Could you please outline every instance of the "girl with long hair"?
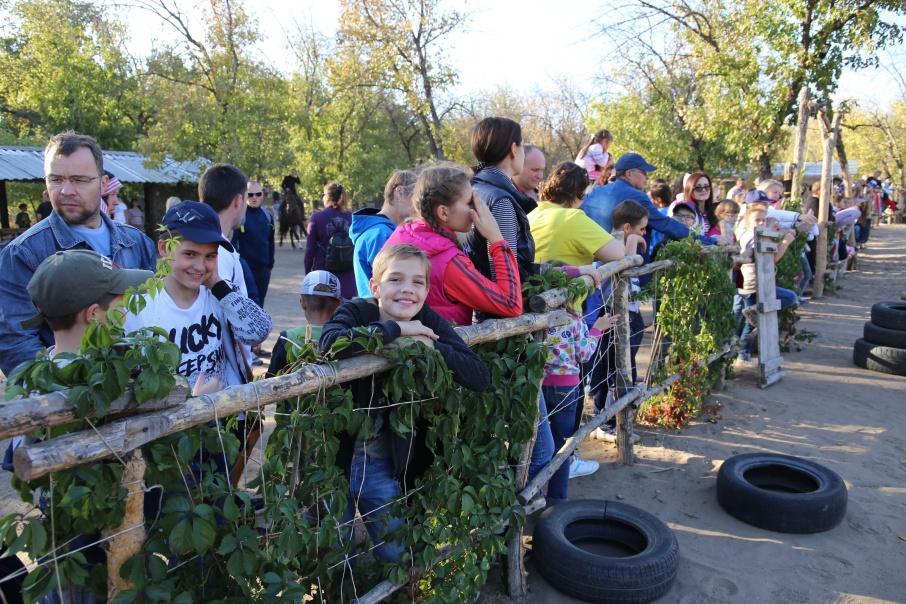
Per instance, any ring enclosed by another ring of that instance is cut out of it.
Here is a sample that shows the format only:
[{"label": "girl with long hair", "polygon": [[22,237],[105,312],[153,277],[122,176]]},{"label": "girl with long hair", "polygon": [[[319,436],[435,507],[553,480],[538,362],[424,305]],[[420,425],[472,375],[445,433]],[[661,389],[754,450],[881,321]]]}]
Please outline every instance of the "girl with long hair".
[{"label": "girl with long hair", "polygon": [[587,172],[588,176],[590,182],[597,182],[608,167],[612,170],[613,159],[608,149],[613,139],[612,135],[607,129],[602,129],[597,131],[591,136],[589,140],[582,148],[577,155],[574,163],[584,167]]},{"label": "girl with long hair", "polygon": [[324,186],[323,202],[325,207],[312,214],[308,227],[304,264],[306,273],[316,270],[328,270],[337,276],[341,283],[342,297],[347,298],[355,297],[357,293],[352,261],[354,248],[348,233],[351,224],[352,214],[347,210],[348,200],[346,188],[339,182],[331,182]]},{"label": "girl with long hair", "polygon": [[[519,316],[522,311],[521,283],[515,257],[489,209],[484,203],[475,201],[469,173],[454,164],[425,168],[419,175],[412,192],[412,200],[418,218],[400,225],[386,242],[385,247],[403,243],[412,245],[424,251],[431,263],[427,304],[435,312],[458,325],[468,325],[472,323],[473,310],[504,317]],[[494,274],[494,278],[488,278],[478,270],[459,245],[457,233],[468,233],[473,227],[487,242]]]}]

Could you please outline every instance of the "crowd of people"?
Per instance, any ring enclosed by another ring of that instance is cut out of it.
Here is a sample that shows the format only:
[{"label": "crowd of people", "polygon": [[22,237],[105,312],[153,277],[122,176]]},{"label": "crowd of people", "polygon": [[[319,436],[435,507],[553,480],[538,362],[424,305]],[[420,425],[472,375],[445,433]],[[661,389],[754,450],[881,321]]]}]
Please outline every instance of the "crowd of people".
[{"label": "crowd of people", "polygon": [[[488,117],[473,127],[470,144],[477,164],[471,169],[449,163],[393,172],[387,183],[381,207],[349,212],[349,191],[338,181],[324,186],[323,208],[310,215],[300,290],[301,317],[297,326],[281,332],[270,355],[268,377],[290,369],[302,344],[316,342],[325,353],[340,338],[363,326],[388,344],[403,338],[438,350],[463,388],[479,391],[489,388],[489,371],[452,328],[493,317],[514,317],[523,313],[522,283],[543,270],[559,270],[572,277],[589,275],[597,286],[586,300],[569,309],[573,321],[546,333],[549,352],[540,400],[538,428],[529,473],[535,475],[580,425],[583,394],[591,394],[599,411],[613,400],[612,313],[596,266],[634,254],[651,261],[665,242],[693,237],[707,245],[737,243],[751,256],[754,228],[771,223],[787,230],[774,259],[779,260],[798,232],[817,233],[814,208],[807,201],[805,213],[783,210],[783,183],[766,179],[750,190],[742,180],[722,198],[706,172],[694,171],[673,184],[649,178],[656,168],[637,152],[615,158],[607,151],[614,137],[605,129],[593,134],[574,161],[547,168],[544,152],[524,141],[519,123],[503,117]],[[275,258],[275,214],[264,207],[265,189],[232,164],[213,164],[200,176],[197,201],[170,199],[156,243],[143,232],[144,216],[124,214],[117,193],[123,185],[104,168],[101,150],[92,137],[66,131],[51,138],[45,150],[46,194],[52,211],[0,251],[0,370],[7,374],[45,349],[51,358],[78,351],[82,333],[131,286],[150,278],[159,257],[172,263],[161,290],[138,314],[125,316],[125,328],[161,327],[183,355],[177,369],[198,395],[253,380],[252,366],[268,354],[260,348],[274,325],[264,306]],[[337,459],[349,479],[352,498],[377,544],[376,556],[395,561],[402,547],[383,538],[401,522],[389,517],[388,502],[400,497],[412,459],[430,454],[388,428],[386,405],[403,401],[382,401],[381,377],[350,384],[357,406],[374,408],[375,433],[365,441],[345,440]],[[756,273],[750,261],[741,264],[735,305],[744,344],[741,358],[750,358]],[[567,499],[569,478],[596,472],[598,463],[576,457],[551,478],[546,493],[550,505]],[[782,305],[797,304],[814,270],[814,249],[804,254],[798,292],[777,288]],[[637,301],[629,307],[633,379],[637,376],[635,358],[646,327]],[[597,430],[596,438],[614,441],[613,425]],[[362,352],[354,344],[341,352],[344,357]],[[81,287],[66,286],[79,274]]]}]

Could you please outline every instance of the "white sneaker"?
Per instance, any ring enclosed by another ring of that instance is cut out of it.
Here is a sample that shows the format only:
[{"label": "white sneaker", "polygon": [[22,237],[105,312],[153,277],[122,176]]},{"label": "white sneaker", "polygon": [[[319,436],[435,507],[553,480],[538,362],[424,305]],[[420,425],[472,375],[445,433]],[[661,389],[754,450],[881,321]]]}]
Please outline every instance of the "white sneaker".
[{"label": "white sneaker", "polygon": [[592,460],[584,460],[575,456],[571,459],[569,471],[569,479],[582,476],[590,475],[596,472],[599,468],[599,462]]},{"label": "white sneaker", "polygon": [[616,439],[616,435],[615,428],[605,425],[595,429],[590,435],[590,438],[594,440],[599,440],[614,443]]},{"label": "white sneaker", "polygon": [[[590,435],[590,439],[605,441],[605,442],[614,443],[616,442],[616,429],[608,426],[596,428]],[[632,444],[636,444],[640,442],[640,436],[634,432],[633,432],[630,439]]]}]

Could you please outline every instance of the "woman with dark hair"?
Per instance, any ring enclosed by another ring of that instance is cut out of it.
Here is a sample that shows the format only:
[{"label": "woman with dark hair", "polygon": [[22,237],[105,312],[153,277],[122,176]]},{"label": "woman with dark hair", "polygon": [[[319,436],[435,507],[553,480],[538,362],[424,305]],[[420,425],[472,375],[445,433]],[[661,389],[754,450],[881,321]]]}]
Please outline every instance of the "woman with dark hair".
[{"label": "woman with dark hair", "polygon": [[548,178],[543,182],[539,191],[539,206],[529,216],[530,227],[536,246],[535,259],[540,262],[559,262],[576,266],[589,264],[596,260],[606,262],[622,258],[625,252],[622,244],[578,208],[582,203],[588,182],[587,174],[584,168],[572,162],[563,162],[557,166]]},{"label": "woman with dark hair", "polygon": [[[534,263],[535,250],[525,209],[530,200],[516,189],[512,179],[522,171],[524,162],[521,127],[516,121],[500,117],[489,117],[484,119],[475,126],[471,135],[471,150],[478,162],[474,169],[472,184],[477,197],[487,205],[495,219],[505,240],[516,255],[521,283],[539,271]],[[492,278],[491,259],[487,240],[476,228],[470,232],[468,243],[473,264],[486,276]]]},{"label": "woman with dark hair", "polygon": [[705,172],[698,171],[692,173],[685,179],[684,188],[684,200],[695,204],[698,211],[700,232],[707,233],[711,230],[711,225],[717,225],[718,221],[714,212],[717,204],[714,200],[712,182],[710,178]]},{"label": "woman with dark hair", "polygon": [[[576,156],[575,163],[584,167],[588,175],[590,182],[596,182],[602,175],[608,166],[613,164],[613,159],[607,150],[613,139],[612,133],[605,129],[601,129],[594,133],[589,140],[583,147]],[[602,184],[607,184],[605,180]]]},{"label": "woman with dark hair", "polygon": [[327,270],[339,278],[341,285],[341,293],[344,298],[354,298],[357,293],[353,268],[354,245],[348,234],[351,223],[352,213],[347,211],[348,199],[346,189],[341,183],[331,182],[324,186],[323,202],[325,207],[312,215],[308,227],[304,264],[306,273],[316,270]]}]

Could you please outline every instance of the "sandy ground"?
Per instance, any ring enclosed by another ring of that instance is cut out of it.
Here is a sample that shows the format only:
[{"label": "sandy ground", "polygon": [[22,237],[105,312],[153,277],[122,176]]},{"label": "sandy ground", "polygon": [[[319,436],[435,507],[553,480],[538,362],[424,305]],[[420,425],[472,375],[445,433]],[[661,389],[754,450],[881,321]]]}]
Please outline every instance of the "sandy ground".
[{"label": "sandy ground", "polygon": [[[906,378],[867,371],[852,365],[852,343],[860,337],[874,301],[897,299],[906,288],[906,224],[876,228],[869,246],[859,257],[858,270],[843,277],[841,289],[803,307],[801,325],[819,336],[801,352],[785,354],[785,379],[765,391],[757,388],[755,368],[745,368],[713,399],[722,403],[722,418],[715,423],[697,422],[680,432],[640,429],[634,466],[618,465],[613,446],[589,440],[580,447],[583,456],[603,462],[598,474],[570,481],[570,498],[615,499],[642,508],[666,522],[677,534],[682,557],[673,589],[658,602],[705,603],[731,602],[776,603],[906,602],[906,414]],[[715,482],[722,461],[735,454],[761,451],[801,456],[825,465],[843,476],[850,496],[845,520],[834,530],[818,535],[785,535],[747,525],[726,514],[716,501]],[[529,562],[530,603],[566,603],[576,601],[552,589]],[[483,602],[500,602],[498,578],[489,582]]]},{"label": "sandy ground", "polygon": [[[583,456],[603,462],[598,474],[570,481],[570,498],[616,499],[643,508],[665,521],[677,534],[681,551],[680,573],[671,591],[660,602],[706,603],[727,602],[809,603],[828,602],[906,602],[906,416],[899,411],[906,403],[906,379],[859,369],[852,364],[851,350],[874,301],[897,299],[906,286],[906,224],[875,229],[870,245],[860,256],[858,271],[845,276],[840,290],[804,307],[801,325],[820,336],[802,352],[785,354],[786,377],[768,390],[756,388],[754,368],[746,368],[714,399],[724,406],[718,423],[694,423],[680,433],[640,428],[641,442],[636,448],[637,462],[632,466],[619,466],[612,446],[590,440],[581,446]],[[768,451],[803,456],[826,465],[843,476],[849,490],[849,508],[844,522],[832,531],[817,535],[783,535],[748,526],[723,512],[716,502],[714,485],[719,465],[730,455],[754,451]],[[297,293],[302,274],[303,252],[286,247],[277,249],[277,262],[266,304],[276,326],[264,347],[270,349],[279,332],[303,321]],[[531,602],[548,603],[573,602],[542,581],[529,558]],[[21,507],[4,474],[0,479],[0,508],[4,513]],[[501,602],[499,577],[492,576],[481,601]]]}]

